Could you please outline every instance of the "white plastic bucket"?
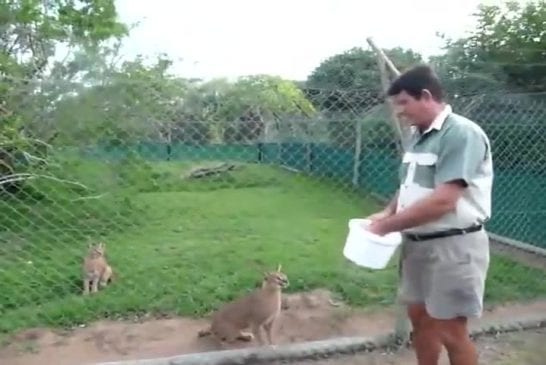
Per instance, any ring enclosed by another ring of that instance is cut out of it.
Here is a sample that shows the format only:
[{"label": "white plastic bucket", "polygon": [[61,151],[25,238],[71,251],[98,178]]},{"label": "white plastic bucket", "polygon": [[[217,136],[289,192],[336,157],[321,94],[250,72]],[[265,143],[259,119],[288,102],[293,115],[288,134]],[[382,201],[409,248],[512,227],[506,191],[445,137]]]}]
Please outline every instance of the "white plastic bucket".
[{"label": "white plastic bucket", "polygon": [[344,256],[355,264],[372,269],[382,269],[387,266],[394,253],[403,240],[400,232],[394,232],[381,236],[371,233],[365,227],[371,222],[366,219],[351,219],[349,222],[349,231],[343,251]]}]

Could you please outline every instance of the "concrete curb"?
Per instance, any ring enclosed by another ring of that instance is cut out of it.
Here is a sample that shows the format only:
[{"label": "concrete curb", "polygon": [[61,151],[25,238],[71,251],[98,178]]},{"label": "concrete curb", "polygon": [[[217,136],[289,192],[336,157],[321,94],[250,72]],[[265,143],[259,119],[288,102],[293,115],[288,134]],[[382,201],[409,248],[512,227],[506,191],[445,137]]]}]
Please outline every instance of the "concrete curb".
[{"label": "concrete curb", "polygon": [[[293,362],[300,360],[324,358],[335,355],[368,352],[380,350],[394,349],[400,347],[393,333],[369,338],[363,337],[347,337],[276,346],[272,348],[268,347],[215,351],[187,354],[171,357],[151,359],[120,361],[101,363],[95,365],[240,365],[269,363],[275,361]],[[530,317],[526,319],[517,321],[489,323],[471,330],[471,337],[476,338],[503,333],[542,328],[546,328],[546,314],[539,317]],[[409,345],[406,343],[401,345]]]},{"label": "concrete curb", "polygon": [[481,337],[489,336],[493,335],[493,336],[504,333],[516,332],[520,331],[537,329],[546,328],[546,314],[539,316],[533,316],[513,321],[493,322],[484,325],[471,331],[470,336],[475,339]]},{"label": "concrete curb", "polygon": [[348,337],[317,341],[306,342],[270,347],[252,348],[195,353],[165,358],[111,362],[96,364],[99,365],[232,365],[261,364],[276,361],[285,361],[290,362],[313,358],[330,356],[344,353],[367,352],[388,347],[393,343],[391,335],[372,338],[356,337]]}]

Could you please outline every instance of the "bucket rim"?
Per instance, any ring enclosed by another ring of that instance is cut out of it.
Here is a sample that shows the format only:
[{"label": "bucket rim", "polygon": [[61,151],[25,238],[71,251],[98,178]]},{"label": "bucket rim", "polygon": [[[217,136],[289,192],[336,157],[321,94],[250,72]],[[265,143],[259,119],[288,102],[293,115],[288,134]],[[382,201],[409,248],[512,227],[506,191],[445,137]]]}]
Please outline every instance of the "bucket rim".
[{"label": "bucket rim", "polygon": [[[366,230],[363,230],[364,234],[366,237],[366,241],[372,244],[389,247],[396,247],[401,245],[403,240],[401,232],[392,232],[384,236],[379,236],[372,233]],[[363,223],[370,222],[370,220],[363,218],[353,218],[349,220],[348,225],[350,230],[356,223]],[[392,240],[385,238],[391,236]],[[380,239],[373,239],[378,238]]]}]

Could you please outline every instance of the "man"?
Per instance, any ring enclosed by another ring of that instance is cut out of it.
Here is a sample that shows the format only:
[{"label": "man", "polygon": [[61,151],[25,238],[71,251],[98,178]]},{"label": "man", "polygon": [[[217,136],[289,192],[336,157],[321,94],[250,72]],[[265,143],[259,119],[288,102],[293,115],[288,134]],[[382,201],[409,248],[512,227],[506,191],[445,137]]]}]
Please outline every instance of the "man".
[{"label": "man", "polygon": [[438,365],[441,349],[445,346],[451,365],[476,365],[478,360],[477,352],[469,336],[467,322],[468,318],[481,316],[486,275],[489,267],[489,239],[482,225],[490,218],[493,175],[491,151],[488,137],[478,125],[466,118],[453,112],[445,102],[440,81],[429,67],[419,65],[400,75],[392,84],[388,92],[399,115],[410,122],[412,131],[400,168],[401,185],[390,204],[382,211],[369,217],[372,222],[368,228],[371,232],[381,235],[401,230],[404,238],[401,251],[402,266],[401,300],[406,306],[413,330],[412,338],[419,365]]}]

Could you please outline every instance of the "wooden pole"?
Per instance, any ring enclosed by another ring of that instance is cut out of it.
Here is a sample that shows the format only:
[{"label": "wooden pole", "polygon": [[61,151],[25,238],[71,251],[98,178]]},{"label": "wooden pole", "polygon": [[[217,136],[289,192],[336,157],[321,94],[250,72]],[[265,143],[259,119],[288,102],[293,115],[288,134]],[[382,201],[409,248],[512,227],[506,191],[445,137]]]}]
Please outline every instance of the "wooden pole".
[{"label": "wooden pole", "polygon": [[396,67],[392,62],[386,55],[382,49],[378,47],[374,40],[370,37],[369,38],[368,36],[367,41],[372,48],[376,53],[376,54],[384,60],[387,66],[394,75],[399,76],[400,74],[399,70]]},{"label": "wooden pole", "polygon": [[[399,76],[400,72],[380,47],[375,42],[371,37],[367,37],[367,41],[378,57],[378,64],[381,77],[381,80],[384,92],[386,93],[390,84],[386,68],[388,68],[395,76]],[[397,134],[398,134],[399,142],[403,152],[409,133],[409,129],[401,123],[395,112],[393,105],[389,101],[389,105],[391,109],[391,122]]]},{"label": "wooden pole", "polygon": [[[404,147],[404,138],[402,128],[399,120],[397,116],[394,108],[389,100],[386,100],[385,104],[387,104],[390,111],[390,119],[391,123],[396,135],[397,141],[397,148],[400,155],[402,156]],[[384,92],[386,93],[389,87],[389,79],[386,67],[386,62],[382,57],[378,56],[377,59],[378,65],[380,72],[381,81],[383,88]]]},{"label": "wooden pole", "polygon": [[[387,92],[390,83],[387,71],[387,66],[393,74],[397,76],[401,74],[392,62],[380,48],[376,44],[370,36],[367,41],[377,55],[377,60],[381,78],[382,87],[385,93]],[[410,327],[410,323],[404,306],[401,305],[397,299],[396,312],[395,335],[400,341],[405,342],[409,341],[411,331]],[[397,136],[397,144],[400,155],[402,156],[405,151],[407,131],[401,124],[399,119],[391,102],[387,101],[388,106],[390,110],[391,117],[390,119]],[[399,269],[398,276],[400,282],[402,273],[402,261],[400,257],[399,264]],[[398,297],[400,293],[400,287],[398,287]]]}]

